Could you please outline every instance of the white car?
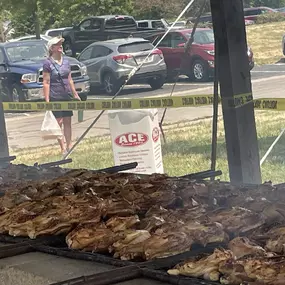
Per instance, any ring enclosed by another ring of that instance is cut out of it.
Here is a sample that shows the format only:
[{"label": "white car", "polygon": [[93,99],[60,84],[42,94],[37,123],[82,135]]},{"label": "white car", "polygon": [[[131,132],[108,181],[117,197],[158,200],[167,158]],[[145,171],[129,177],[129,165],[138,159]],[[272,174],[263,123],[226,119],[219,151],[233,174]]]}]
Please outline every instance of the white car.
[{"label": "white car", "polygon": [[[21,41],[30,40],[36,40],[36,35],[27,35],[29,36],[25,36],[13,39],[10,39],[9,42]],[[51,38],[50,36],[42,35],[40,35],[41,40],[46,41],[44,42],[48,42]]]},{"label": "white car", "polygon": [[65,29],[68,29],[72,27],[62,27],[64,28],[59,28],[51,29],[47,30],[44,34],[47,36],[54,37],[60,36]]},{"label": "white car", "polygon": [[159,20],[140,20],[136,21],[138,25],[139,28],[145,28],[162,29],[167,29],[168,27],[168,23],[163,19]]}]

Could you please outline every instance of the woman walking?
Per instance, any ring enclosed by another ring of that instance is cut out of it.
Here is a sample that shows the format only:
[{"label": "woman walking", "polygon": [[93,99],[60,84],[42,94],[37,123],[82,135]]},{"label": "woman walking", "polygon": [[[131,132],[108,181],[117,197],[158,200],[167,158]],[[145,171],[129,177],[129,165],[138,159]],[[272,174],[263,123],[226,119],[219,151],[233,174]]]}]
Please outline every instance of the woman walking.
[{"label": "woman walking", "polygon": [[[61,37],[57,37],[52,39],[47,43],[49,55],[45,61],[43,65],[43,90],[46,102],[59,101],[69,101],[74,99],[81,100],[75,88],[74,83],[71,76],[71,70],[69,61],[67,57],[63,56],[63,49],[62,44],[65,40]],[[72,140],[71,119],[73,115],[73,111],[52,111],[60,127],[63,128],[63,132],[65,140],[65,143],[63,138],[58,140],[63,155],[67,153],[71,149]]]}]

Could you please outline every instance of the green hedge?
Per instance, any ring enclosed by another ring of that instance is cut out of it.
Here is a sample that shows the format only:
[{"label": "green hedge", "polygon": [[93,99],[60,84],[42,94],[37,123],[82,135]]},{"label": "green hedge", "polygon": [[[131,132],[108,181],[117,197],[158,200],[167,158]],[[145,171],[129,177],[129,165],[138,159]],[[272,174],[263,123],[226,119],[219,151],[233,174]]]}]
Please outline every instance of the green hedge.
[{"label": "green hedge", "polygon": [[281,13],[268,13],[261,15],[257,17],[256,24],[261,24],[265,23],[278,22],[285,21],[285,14]]}]

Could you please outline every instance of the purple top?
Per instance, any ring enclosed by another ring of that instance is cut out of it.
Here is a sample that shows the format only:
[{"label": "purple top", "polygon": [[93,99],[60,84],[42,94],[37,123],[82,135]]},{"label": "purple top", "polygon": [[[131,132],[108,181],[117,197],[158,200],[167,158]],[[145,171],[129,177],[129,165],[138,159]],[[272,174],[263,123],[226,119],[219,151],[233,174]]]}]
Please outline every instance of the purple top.
[{"label": "purple top", "polygon": [[43,72],[47,72],[50,73],[50,99],[59,100],[67,100],[71,98],[67,95],[71,93],[70,83],[69,85],[68,77],[71,71],[70,64],[67,58],[63,57],[62,63],[61,65],[57,63],[51,58],[46,59],[43,65]]}]

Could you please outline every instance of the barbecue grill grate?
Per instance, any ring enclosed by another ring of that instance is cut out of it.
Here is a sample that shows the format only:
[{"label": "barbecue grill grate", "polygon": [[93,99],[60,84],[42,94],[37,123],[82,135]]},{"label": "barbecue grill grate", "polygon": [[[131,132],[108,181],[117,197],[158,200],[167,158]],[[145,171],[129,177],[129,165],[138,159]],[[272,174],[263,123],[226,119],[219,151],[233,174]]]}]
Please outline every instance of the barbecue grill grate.
[{"label": "barbecue grill grate", "polygon": [[205,247],[198,245],[193,245],[192,250],[179,254],[164,258],[157,259],[143,262],[125,261],[111,257],[111,256],[95,253],[85,252],[78,250],[73,250],[66,247],[62,248],[40,244],[38,243],[32,246],[37,251],[53,255],[75,259],[89,261],[97,262],[105,264],[114,266],[121,267],[132,265],[136,265],[141,268],[160,269],[169,269],[177,264],[190,258],[198,255],[205,254],[209,253],[209,254],[213,253],[214,249],[220,247],[226,247],[226,244],[220,243],[215,243],[209,244]]},{"label": "barbecue grill grate", "polygon": [[113,284],[124,281],[136,279],[142,275],[141,270],[139,267],[135,266],[127,266],[127,267],[116,269],[110,270],[105,272],[94,274],[89,276],[85,276],[68,280],[52,284],[50,285],[108,285]]},{"label": "barbecue grill grate", "polygon": [[210,281],[206,281],[201,279],[187,277],[177,276],[172,276],[165,272],[157,270],[153,270],[145,268],[141,271],[143,277],[146,277],[151,279],[176,285],[217,285],[221,283],[219,283]]},{"label": "barbecue grill grate", "polygon": [[111,265],[119,267],[122,267],[127,266],[135,263],[128,261],[124,261],[107,256],[101,254],[95,253],[90,253],[77,250],[72,250],[68,248],[59,248],[43,245],[37,244],[32,247],[37,251],[49,254],[75,259],[88,261],[99,262],[104,264]]},{"label": "barbecue grill grate", "polygon": [[13,237],[2,235],[0,235],[0,242],[5,243],[3,246],[0,246],[0,259],[28,253],[36,250],[34,246],[38,244],[47,245],[61,245],[64,240],[62,238],[58,237],[48,236],[50,237],[43,237],[33,240],[27,238]]},{"label": "barbecue grill grate", "polygon": [[176,276],[172,276],[163,271],[155,270],[144,268],[143,269],[136,266],[128,266],[118,269],[111,270],[100,273],[95,274],[88,276],[84,276],[77,278],[67,280],[56,283],[50,285],[107,285],[116,284],[120,282],[131,280],[135,283],[138,278],[146,278],[149,280],[154,280],[170,284],[179,285],[218,285],[219,283],[196,278]]}]

